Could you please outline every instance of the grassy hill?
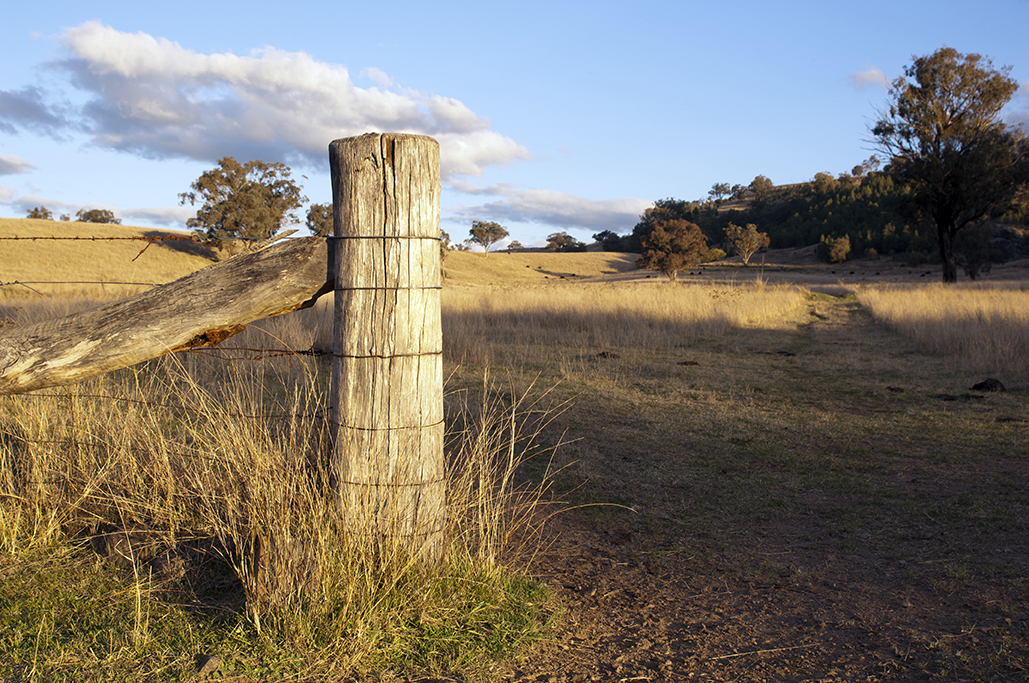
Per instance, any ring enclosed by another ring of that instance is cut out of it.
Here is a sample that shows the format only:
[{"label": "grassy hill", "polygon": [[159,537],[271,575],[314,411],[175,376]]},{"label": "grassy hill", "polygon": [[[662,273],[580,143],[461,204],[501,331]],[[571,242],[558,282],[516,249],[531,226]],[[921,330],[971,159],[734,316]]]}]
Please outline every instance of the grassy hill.
[{"label": "grassy hill", "polygon": [[66,290],[71,286],[43,284],[57,282],[121,282],[162,283],[171,281],[212,263],[195,243],[186,241],[153,242],[143,251],[147,244],[142,238],[159,235],[187,235],[181,232],[117,225],[26,219],[0,218],[0,238],[20,237],[141,238],[118,240],[76,241],[41,239],[33,241],[0,240],[0,282],[9,283],[16,281],[30,283],[35,290],[50,293]]},{"label": "grassy hill", "polygon": [[451,251],[443,262],[447,284],[544,284],[560,280],[579,281],[617,280],[636,276],[639,272],[634,265],[638,254],[603,252],[552,253],[548,252],[492,252],[487,256],[480,252],[467,252]]}]

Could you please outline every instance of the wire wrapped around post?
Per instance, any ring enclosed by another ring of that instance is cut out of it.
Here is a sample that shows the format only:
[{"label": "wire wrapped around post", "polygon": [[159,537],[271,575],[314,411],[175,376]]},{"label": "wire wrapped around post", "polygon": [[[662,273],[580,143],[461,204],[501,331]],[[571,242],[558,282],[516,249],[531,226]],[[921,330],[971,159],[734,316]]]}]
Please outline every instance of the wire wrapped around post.
[{"label": "wire wrapped around post", "polygon": [[385,551],[400,549],[426,562],[440,557],[446,512],[443,450],[442,339],[440,316],[441,277],[439,212],[440,180],[438,142],[422,135],[369,134],[332,142],[329,147],[333,190],[334,236],[329,256],[335,284],[335,324],[330,396],[331,473],[352,533],[373,534]]}]

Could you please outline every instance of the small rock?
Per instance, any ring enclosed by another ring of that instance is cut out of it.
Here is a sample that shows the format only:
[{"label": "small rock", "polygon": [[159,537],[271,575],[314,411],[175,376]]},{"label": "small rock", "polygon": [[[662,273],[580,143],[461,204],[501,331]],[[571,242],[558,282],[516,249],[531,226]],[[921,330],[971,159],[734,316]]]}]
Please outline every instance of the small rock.
[{"label": "small rock", "polygon": [[201,656],[197,656],[198,675],[201,680],[211,677],[221,666],[222,662],[221,658],[217,656]]}]

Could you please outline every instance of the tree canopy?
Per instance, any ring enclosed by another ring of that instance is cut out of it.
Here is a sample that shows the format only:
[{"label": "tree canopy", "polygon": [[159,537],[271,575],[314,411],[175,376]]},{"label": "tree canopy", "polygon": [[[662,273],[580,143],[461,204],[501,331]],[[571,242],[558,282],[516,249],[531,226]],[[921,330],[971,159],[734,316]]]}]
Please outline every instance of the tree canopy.
[{"label": "tree canopy", "polygon": [[294,212],[308,200],[301,195],[300,187],[291,179],[289,167],[281,163],[268,163],[256,160],[241,164],[231,157],[224,157],[218,161],[218,167],[203,173],[191,186],[191,191],[179,195],[181,204],[202,204],[195,217],[188,220],[186,224],[216,239],[250,238],[257,239],[269,239],[288,222],[299,222]]},{"label": "tree canopy", "polygon": [[311,233],[318,236],[328,236],[332,235],[334,230],[333,219],[333,212],[331,204],[311,204],[308,210],[306,218],[306,226]]},{"label": "tree canopy", "polygon": [[773,190],[775,186],[770,179],[763,175],[757,175],[749,185],[749,189],[756,195],[758,199],[765,199]]},{"label": "tree canopy", "polygon": [[726,238],[736,252],[742,259],[745,266],[749,265],[749,260],[757,251],[770,245],[770,240],[767,234],[758,231],[756,224],[750,223],[743,227],[730,223],[725,229]]},{"label": "tree canopy", "polygon": [[586,251],[586,245],[565,232],[551,233],[547,238],[547,243],[545,248],[547,251],[570,252],[579,252]]},{"label": "tree canopy", "polygon": [[962,54],[946,46],[927,56],[915,58],[890,88],[888,103],[871,132],[879,149],[890,157],[888,171],[895,180],[911,187],[911,201],[906,206],[910,214],[925,216],[935,224],[943,271],[943,282],[956,281],[955,237],[960,229],[1005,209],[1014,200],[1020,188],[1029,182],[1029,147],[1021,131],[1004,125],[999,116],[1018,88],[1017,81],[1009,77],[1010,67],[995,69],[990,60],[977,54]]},{"label": "tree canopy", "polygon": [[106,224],[121,224],[121,219],[117,218],[112,211],[104,209],[94,209],[90,210],[82,209],[76,213],[76,217],[79,222]]},{"label": "tree canopy", "polygon": [[502,226],[495,222],[473,221],[472,226],[469,232],[470,236],[470,241],[483,247],[485,254],[483,255],[488,255],[490,247],[497,242],[505,238],[509,235],[508,231]]},{"label": "tree canopy", "polygon": [[643,254],[637,259],[637,267],[657,270],[668,276],[669,280],[675,282],[680,271],[700,263],[708,248],[707,240],[697,225],[681,219],[672,219],[655,223],[649,233],[642,238]]},{"label": "tree canopy", "polygon": [[27,218],[34,219],[49,220],[53,220],[53,215],[51,211],[44,206],[38,206],[40,207],[35,207],[27,212]]}]

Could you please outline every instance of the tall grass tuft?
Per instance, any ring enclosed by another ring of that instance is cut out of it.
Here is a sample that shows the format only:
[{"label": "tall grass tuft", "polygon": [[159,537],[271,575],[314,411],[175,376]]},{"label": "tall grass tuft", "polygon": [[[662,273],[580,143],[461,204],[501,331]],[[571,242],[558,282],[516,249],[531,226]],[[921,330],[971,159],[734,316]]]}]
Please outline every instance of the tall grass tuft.
[{"label": "tall grass tuft", "polygon": [[[239,672],[256,671],[270,658],[293,662],[299,652],[304,675],[337,675],[371,669],[443,672],[473,668],[539,634],[549,609],[546,589],[523,573],[525,562],[539,542],[546,481],[518,486],[514,474],[525,458],[539,455],[535,437],[545,420],[536,401],[502,399],[497,391],[475,406],[462,396],[448,396],[446,553],[438,565],[425,566],[405,554],[402,543],[374,538],[345,517],[328,483],[324,361],[291,357],[219,365],[195,354],[162,359],[73,387],[0,398],[0,571],[44,553],[87,559],[106,543],[108,561],[120,537],[130,570],[108,595],[90,596],[103,604],[128,596],[133,628],[103,646],[84,636],[80,641],[48,644],[87,660],[108,676],[123,656],[141,658],[155,668],[167,665],[168,644],[150,636],[155,617],[186,599],[200,612],[223,607],[206,604],[200,585],[218,584],[222,593],[241,593],[241,620],[225,626],[224,641],[238,641],[239,622],[248,624],[250,649],[236,657]],[[246,343],[299,335],[301,344],[314,343],[309,335],[273,325]],[[34,658],[30,681],[64,674],[61,661],[40,664]],[[202,650],[207,640],[199,636],[170,648]],[[0,677],[25,675],[29,669],[7,669],[0,656]],[[224,578],[202,578],[219,567],[231,568]],[[94,570],[108,573],[110,562],[96,559]],[[169,575],[168,564],[186,567]]]}]

